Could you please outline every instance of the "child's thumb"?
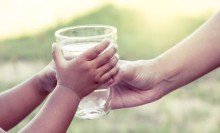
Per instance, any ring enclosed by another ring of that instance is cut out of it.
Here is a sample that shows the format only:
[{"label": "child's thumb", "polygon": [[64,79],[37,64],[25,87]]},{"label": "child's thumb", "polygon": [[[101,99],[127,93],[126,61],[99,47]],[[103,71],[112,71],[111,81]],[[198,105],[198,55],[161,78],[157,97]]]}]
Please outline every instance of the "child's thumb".
[{"label": "child's thumb", "polygon": [[55,42],[52,46],[52,50],[54,62],[55,62],[55,66],[60,68],[61,67],[64,65],[65,61],[65,60],[62,53],[60,46],[56,43]]}]

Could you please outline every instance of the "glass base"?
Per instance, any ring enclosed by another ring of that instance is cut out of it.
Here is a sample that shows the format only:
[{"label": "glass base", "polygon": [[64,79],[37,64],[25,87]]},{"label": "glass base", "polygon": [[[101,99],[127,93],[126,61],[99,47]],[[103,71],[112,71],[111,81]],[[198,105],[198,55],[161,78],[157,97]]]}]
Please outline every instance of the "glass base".
[{"label": "glass base", "polygon": [[83,110],[77,111],[77,114],[76,112],[75,116],[82,119],[87,119],[88,120],[100,118],[108,114],[109,114],[110,110],[106,111],[108,112],[103,111],[103,109],[98,109],[96,110]]},{"label": "glass base", "polygon": [[110,89],[99,89],[97,90],[96,90],[87,96],[83,98],[80,102],[77,110],[75,116],[82,119],[94,119],[102,117],[106,115],[110,112],[111,108],[111,96]]}]

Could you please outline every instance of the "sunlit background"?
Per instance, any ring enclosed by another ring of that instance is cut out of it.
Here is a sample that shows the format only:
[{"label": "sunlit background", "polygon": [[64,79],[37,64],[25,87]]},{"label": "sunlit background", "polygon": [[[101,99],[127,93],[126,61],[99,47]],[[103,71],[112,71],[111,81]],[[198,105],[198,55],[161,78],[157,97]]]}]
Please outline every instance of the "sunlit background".
[{"label": "sunlit background", "polygon": [[[21,0],[17,1],[13,0],[0,0],[0,92],[10,88],[29,77],[43,68],[52,59],[51,54],[51,44],[55,41],[54,32],[61,27],[85,24],[105,24],[115,26],[118,30],[118,41],[120,58],[128,60],[149,59],[157,56],[182,40],[200,26],[212,15],[220,9],[220,0],[82,0],[78,1],[74,0]],[[153,103],[135,108],[113,111],[107,116],[103,118],[95,120],[86,120],[74,119],[68,130],[68,133],[170,133],[220,133],[220,72],[216,70],[195,82],[176,91]],[[14,133],[23,127],[35,116],[39,108],[9,132]]]}]

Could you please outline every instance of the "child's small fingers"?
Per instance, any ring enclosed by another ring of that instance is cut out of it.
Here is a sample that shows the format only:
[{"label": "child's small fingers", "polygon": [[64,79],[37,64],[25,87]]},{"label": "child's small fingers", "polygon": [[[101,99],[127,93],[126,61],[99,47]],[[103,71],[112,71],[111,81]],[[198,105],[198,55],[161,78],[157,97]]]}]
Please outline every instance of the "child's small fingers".
[{"label": "child's small fingers", "polygon": [[122,78],[120,71],[120,67],[117,73],[113,78],[113,82],[108,86],[111,87],[119,83],[122,79],[121,76]]},{"label": "child's small fingers", "polygon": [[118,59],[117,57],[112,57],[112,59],[110,60],[104,65],[99,68],[98,69],[98,70],[101,74],[102,75],[109,71],[117,65]]},{"label": "child's small fingers", "polygon": [[113,68],[108,72],[103,75],[102,75],[101,79],[100,79],[102,83],[104,83],[111,79],[113,79],[114,76],[118,73],[119,67],[117,66]]},{"label": "child's small fingers", "polygon": [[64,57],[66,61],[67,60],[68,61],[73,59],[77,57],[74,56],[72,55],[68,55]]},{"label": "child's small fingers", "polygon": [[65,59],[63,57],[61,49],[58,44],[54,43],[52,46],[52,50],[54,62],[56,67],[60,67],[65,63]]},{"label": "child's small fingers", "polygon": [[106,87],[110,87],[110,86],[114,81],[112,78],[111,79],[107,81],[107,82],[102,85],[102,86]]},{"label": "child's small fingers", "polygon": [[97,57],[94,61],[94,63],[97,65],[94,65],[98,68],[102,66],[112,58],[114,57],[112,56],[114,56],[116,52],[116,48],[112,47]]},{"label": "child's small fingers", "polygon": [[107,39],[105,40],[99,44],[89,49],[82,54],[79,56],[81,56],[88,60],[92,60],[98,56],[100,55],[98,54],[100,54],[109,46],[110,42],[110,41],[111,40]]}]

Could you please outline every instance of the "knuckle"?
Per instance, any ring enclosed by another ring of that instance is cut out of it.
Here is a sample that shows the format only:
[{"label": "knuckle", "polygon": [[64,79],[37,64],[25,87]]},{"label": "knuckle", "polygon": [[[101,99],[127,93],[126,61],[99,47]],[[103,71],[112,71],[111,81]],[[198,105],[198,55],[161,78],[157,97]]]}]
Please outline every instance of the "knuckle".
[{"label": "knuckle", "polygon": [[90,71],[90,73],[94,73],[95,72],[97,67],[96,68],[97,64],[93,62],[88,62],[90,63],[87,63],[85,67],[87,67],[85,69]]},{"label": "knuckle", "polygon": [[90,72],[90,68],[87,66],[83,66],[82,69],[84,72]]},{"label": "knuckle", "polygon": [[113,50],[111,50],[105,53],[103,54],[105,54],[104,58],[106,59],[104,60],[109,60],[113,57],[114,53]]},{"label": "knuckle", "polygon": [[117,61],[118,60],[114,58],[112,59],[111,60],[108,65],[109,65],[110,68],[112,68],[116,65]]},{"label": "knuckle", "polygon": [[95,83],[100,83],[101,80],[99,75],[95,75],[94,73],[93,78]]},{"label": "knuckle", "polygon": [[110,62],[109,64],[108,62],[108,68],[113,68],[114,66],[114,62]]},{"label": "knuckle", "polygon": [[116,68],[111,74],[112,78],[113,77],[117,74],[119,69]]},{"label": "knuckle", "polygon": [[91,68],[88,64],[81,64],[82,67],[81,67],[84,72],[87,72],[92,73]]},{"label": "knuckle", "polygon": [[100,53],[100,49],[99,48],[95,48],[94,51],[94,53],[98,55]]},{"label": "knuckle", "polygon": [[111,58],[111,56],[109,54],[105,56],[104,59],[106,61],[110,60]]},{"label": "knuckle", "polygon": [[79,65],[83,64],[84,62],[83,58],[77,57],[79,58],[75,58],[76,63]]},{"label": "knuckle", "polygon": [[90,71],[90,67],[91,68],[89,64],[84,61],[84,60],[80,58],[76,60],[76,65],[75,66],[80,68],[82,71],[86,72]]},{"label": "knuckle", "polygon": [[104,82],[110,79],[111,77],[111,76],[108,72],[102,80],[102,82]]}]

